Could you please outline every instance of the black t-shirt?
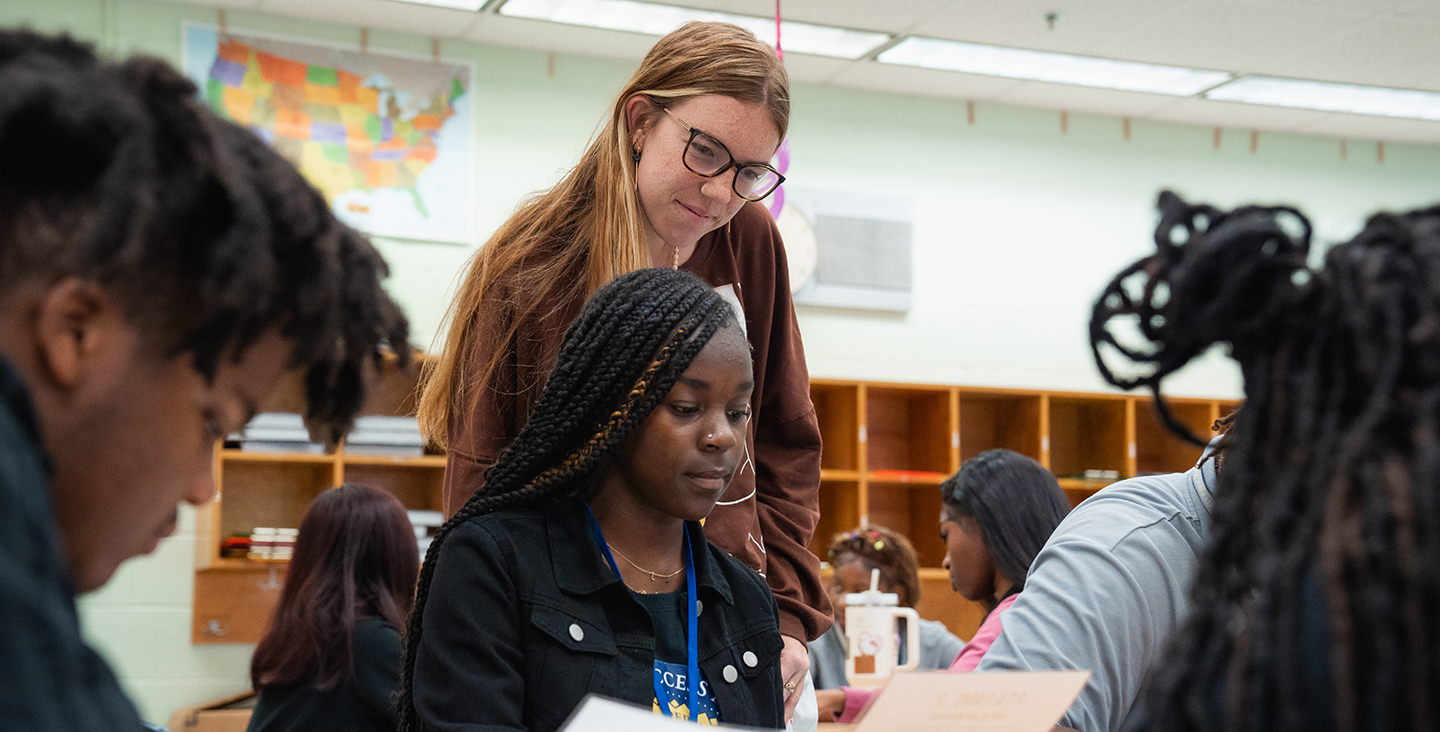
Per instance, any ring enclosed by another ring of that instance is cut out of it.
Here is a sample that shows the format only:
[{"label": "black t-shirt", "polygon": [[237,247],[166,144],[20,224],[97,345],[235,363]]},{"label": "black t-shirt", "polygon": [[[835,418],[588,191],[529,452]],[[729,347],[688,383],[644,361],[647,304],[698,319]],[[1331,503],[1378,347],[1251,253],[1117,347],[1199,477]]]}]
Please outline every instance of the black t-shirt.
[{"label": "black t-shirt", "polygon": [[[677,717],[689,718],[688,681],[679,677],[688,677],[688,595],[683,589],[672,593],[654,594],[630,593],[645,609],[651,620],[654,634],[654,651],[656,680],[664,697],[664,702]],[[703,674],[697,701],[702,724],[713,724],[722,721],[720,706]],[[660,705],[660,697],[656,696],[656,705]]]},{"label": "black t-shirt", "polygon": [[355,627],[353,676],[322,692],[307,683],[265,687],[261,690],[247,732],[394,732],[398,725],[398,713],[392,705],[392,695],[398,684],[401,655],[400,634],[383,620],[371,617],[358,620]]},{"label": "black t-shirt", "polygon": [[653,594],[645,594],[632,591],[632,595],[647,611],[651,619],[655,636],[655,656],[657,660],[678,664],[688,664],[687,649],[686,624],[688,620],[683,604],[686,596],[684,589],[669,593]]},{"label": "black t-shirt", "polygon": [[39,429],[25,385],[6,360],[0,358],[0,727],[31,732],[81,732],[143,729],[137,713],[106,663],[82,640],[73,587],[63,557],[53,517],[49,466],[39,440]]}]

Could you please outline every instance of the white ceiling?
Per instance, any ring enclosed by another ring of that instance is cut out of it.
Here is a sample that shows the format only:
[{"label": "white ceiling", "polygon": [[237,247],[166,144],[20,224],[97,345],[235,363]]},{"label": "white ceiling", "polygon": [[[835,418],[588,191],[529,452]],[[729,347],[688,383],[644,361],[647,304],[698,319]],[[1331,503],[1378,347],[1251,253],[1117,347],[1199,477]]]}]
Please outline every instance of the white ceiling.
[{"label": "white ceiling", "polygon": [[[781,0],[785,19],[859,29],[1233,72],[1440,92],[1440,0],[830,0]],[[786,64],[794,80],[853,88],[974,100],[1214,126],[1285,131],[1345,138],[1440,143],[1440,123],[1360,115],[1316,112],[1090,88],[894,66],[869,60],[849,61],[787,53]],[[560,52],[638,60],[655,40],[650,36],[569,26],[383,0],[188,0],[197,4],[261,10],[265,12],[494,44]],[[664,0],[672,4],[757,16],[774,15],[774,0]],[[1052,31],[1042,17],[1051,10],[1062,14]]]}]

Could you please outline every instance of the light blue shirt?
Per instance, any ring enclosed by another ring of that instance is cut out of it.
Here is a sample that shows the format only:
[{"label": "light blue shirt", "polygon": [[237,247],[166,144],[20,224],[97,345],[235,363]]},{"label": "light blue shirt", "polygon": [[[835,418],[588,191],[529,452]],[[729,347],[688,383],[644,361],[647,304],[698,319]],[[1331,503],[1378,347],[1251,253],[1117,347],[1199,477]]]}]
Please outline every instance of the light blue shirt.
[{"label": "light blue shirt", "polygon": [[1213,459],[1184,473],[1137,477],[1106,487],[1078,506],[1059,525],[1030,568],[1023,591],[1005,616],[1003,629],[976,671],[1090,669],[1090,680],[1059,723],[1086,732],[1117,732],[1125,721],[1151,668],[1159,661],[1168,638],[1187,615],[1189,591],[1210,526],[1210,496],[1216,480]]}]

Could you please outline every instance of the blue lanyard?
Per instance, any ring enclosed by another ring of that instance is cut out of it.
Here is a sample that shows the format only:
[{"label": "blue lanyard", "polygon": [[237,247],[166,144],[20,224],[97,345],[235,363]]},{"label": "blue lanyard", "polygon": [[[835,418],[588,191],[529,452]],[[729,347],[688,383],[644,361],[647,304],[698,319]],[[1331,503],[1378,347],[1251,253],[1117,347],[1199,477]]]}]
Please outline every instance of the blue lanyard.
[{"label": "blue lanyard", "polygon": [[[701,682],[698,667],[698,604],[697,584],[692,549],[688,529],[683,532],[685,547],[688,616],[687,621],[687,638],[688,672],[687,685],[690,719],[698,723],[698,690]],[[622,576],[605,539],[602,531],[587,503],[587,511],[596,541],[608,564],[618,577]],[[664,702],[666,695],[660,679],[654,678],[656,700],[663,714],[670,715],[671,711]]]}]

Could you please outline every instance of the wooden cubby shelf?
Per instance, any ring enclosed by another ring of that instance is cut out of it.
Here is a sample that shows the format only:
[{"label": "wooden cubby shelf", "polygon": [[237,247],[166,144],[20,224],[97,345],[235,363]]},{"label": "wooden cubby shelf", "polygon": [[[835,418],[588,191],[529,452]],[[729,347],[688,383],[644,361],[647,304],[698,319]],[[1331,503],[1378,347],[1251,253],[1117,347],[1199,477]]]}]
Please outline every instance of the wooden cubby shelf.
[{"label": "wooden cubby shelf", "polygon": [[[951,591],[943,568],[944,546],[939,537],[940,486],[969,457],[1000,446],[1031,456],[1055,473],[1073,505],[1116,480],[1148,473],[1181,471],[1192,465],[1200,451],[1165,430],[1148,397],[1136,396],[815,379],[810,387],[823,439],[818,525],[809,548],[823,560],[834,535],[869,522],[905,533],[916,547],[922,567],[921,615],[945,621],[958,636],[970,637],[984,612]],[[219,556],[220,543],[230,535],[247,535],[257,526],[297,527],[308,505],[319,492],[347,481],[363,482],[393,492],[408,508],[440,510],[445,456],[393,457],[346,453],[343,444],[334,454],[256,453],[224,448],[217,443],[214,459],[217,499],[197,512],[196,570],[192,638],[195,643],[254,643],[264,634],[288,564]],[[381,368],[363,414],[413,414],[415,378],[388,365]],[[1168,401],[1179,420],[1202,438],[1212,423],[1235,407],[1233,401],[1177,398]],[[300,412],[303,406],[298,378],[263,406],[263,411]]]},{"label": "wooden cubby shelf", "polygon": [[[1030,456],[1055,473],[1072,506],[1119,479],[1150,473],[1183,471],[1195,463],[1201,450],[1171,434],[1161,422],[1147,396],[812,379],[811,389],[823,441],[820,521],[810,547],[823,561],[834,535],[868,523],[903,532],[915,546],[921,564],[922,596],[918,607],[923,616],[945,621],[958,636],[969,638],[983,616],[983,609],[949,590],[948,574],[940,567],[945,550],[937,532],[940,508],[939,484],[959,470],[962,462],[988,449],[1005,448]],[[1201,438],[1210,434],[1210,425],[1237,405],[1237,401],[1176,398],[1167,400],[1177,417]]]},{"label": "wooden cubby shelf", "polygon": [[[438,454],[404,457],[348,453],[343,444],[332,454],[256,452],[228,449],[216,443],[213,466],[217,490],[214,502],[197,510],[194,604],[192,619],[192,642],[199,644],[224,643],[255,643],[262,637],[280,593],[288,562],[220,557],[220,544],[226,537],[249,535],[256,526],[297,528],[312,500],[323,491],[346,482],[364,483],[394,493],[408,509],[442,509],[441,488],[446,458]],[[417,365],[406,374],[387,362],[376,371],[362,415],[413,415]],[[297,376],[261,407],[261,411],[303,412],[303,391]]]}]

